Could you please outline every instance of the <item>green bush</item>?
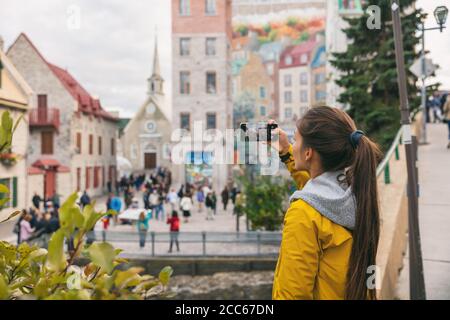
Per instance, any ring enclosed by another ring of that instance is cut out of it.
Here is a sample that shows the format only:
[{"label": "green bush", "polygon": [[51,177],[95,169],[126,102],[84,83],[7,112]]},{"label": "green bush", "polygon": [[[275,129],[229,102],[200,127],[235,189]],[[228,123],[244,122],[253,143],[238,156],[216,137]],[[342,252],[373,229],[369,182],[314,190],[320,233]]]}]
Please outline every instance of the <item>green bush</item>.
[{"label": "green bush", "polygon": [[256,230],[261,229],[269,231],[279,230],[282,224],[285,212],[287,208],[287,200],[290,193],[290,182],[280,177],[266,176],[255,176],[251,179],[251,175],[247,174],[239,178],[243,186],[243,190],[245,200],[245,204],[242,209],[243,213],[246,214],[251,224],[251,229]]},{"label": "green bush", "polygon": [[[107,242],[98,242],[87,246],[84,241],[87,234],[101,218],[108,214],[115,214],[115,212],[100,213],[95,210],[93,205],[88,205],[82,210],[76,205],[77,193],[73,193],[62,205],[59,212],[60,228],[52,236],[49,242],[48,249],[41,248],[24,243],[17,246],[5,241],[0,241],[0,300],[11,299],[71,299],[95,300],[118,299],[147,299],[155,297],[172,297],[171,293],[167,291],[167,286],[173,271],[171,267],[164,267],[157,278],[149,275],[142,275],[143,269],[138,267],[124,268],[127,260],[119,257],[121,250],[115,248]],[[8,111],[2,113],[0,128],[0,153],[10,150],[13,134],[20,120],[13,126],[13,121]],[[65,240],[74,242],[74,250],[66,254],[64,250]],[[86,258],[88,263],[81,267],[74,265],[78,258]],[[9,194],[9,189],[0,184],[0,195]],[[11,214],[0,223],[9,220],[18,215],[20,210]],[[0,200],[0,207],[10,200],[3,196]]]},{"label": "green bush", "polygon": [[[88,205],[82,210],[76,205],[77,193],[73,193],[60,208],[60,229],[53,233],[49,242],[48,250],[24,243],[16,246],[4,241],[0,241],[0,299],[67,299],[98,300],[121,299],[147,299],[155,297],[170,297],[171,293],[166,290],[172,271],[172,267],[166,267],[162,270],[157,278],[149,275],[141,275],[144,269],[136,267],[123,268],[128,261],[120,257],[121,250],[115,248],[107,242],[96,242],[87,246],[84,241],[87,234],[101,218],[108,214],[115,214],[111,211],[106,213],[96,212],[93,205]],[[73,240],[75,249],[66,254],[64,250],[64,242]],[[89,262],[80,268],[74,263],[80,258],[84,258]]]}]

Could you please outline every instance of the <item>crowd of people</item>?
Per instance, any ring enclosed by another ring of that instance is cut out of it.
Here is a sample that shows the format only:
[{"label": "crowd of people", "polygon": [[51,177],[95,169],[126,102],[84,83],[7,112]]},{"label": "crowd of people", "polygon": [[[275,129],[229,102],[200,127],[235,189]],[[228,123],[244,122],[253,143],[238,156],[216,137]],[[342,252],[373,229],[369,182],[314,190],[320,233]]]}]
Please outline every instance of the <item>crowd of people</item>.
[{"label": "crowd of people", "polygon": [[[139,236],[139,244],[142,249],[145,245],[151,219],[164,221],[168,224],[170,233],[170,253],[174,245],[180,250],[178,236],[180,229],[181,217],[184,223],[188,223],[195,209],[199,213],[205,213],[205,220],[214,220],[217,214],[218,198],[215,191],[208,183],[195,185],[190,183],[183,184],[178,190],[172,187],[172,173],[166,168],[159,167],[148,175],[144,174],[124,176],[117,182],[116,192],[110,192],[106,202],[107,215],[101,219],[101,223],[103,227],[103,241],[106,241],[106,233],[112,221],[116,224],[123,223],[131,223],[131,221],[119,220],[117,215],[112,212],[120,213],[130,208],[141,208],[137,196],[141,195],[145,210],[140,213],[136,226]],[[60,196],[55,192],[53,196],[47,199],[43,199],[36,193],[32,199],[33,207],[28,210],[23,210],[21,217],[15,226],[14,231],[17,235],[17,243],[26,242],[38,244],[42,247],[47,247],[51,234],[59,228],[59,220]],[[226,186],[220,193],[223,210],[226,211],[230,201],[234,204],[239,193],[236,187],[230,188]],[[81,195],[78,203],[81,209],[91,203],[91,198],[85,190]],[[90,230],[87,236],[87,242],[91,243],[96,240],[94,230]]]},{"label": "crowd of people", "polygon": [[450,149],[450,98],[446,92],[441,95],[436,91],[427,101],[426,108],[426,122],[429,123],[431,122],[431,115],[433,115],[433,123],[439,123],[443,122],[447,124],[448,128],[448,140],[447,149]]},{"label": "crowd of people", "polygon": [[35,243],[43,247],[46,247],[51,234],[59,228],[59,219],[60,197],[55,191],[53,197],[43,198],[35,193],[32,199],[33,206],[29,210],[23,209],[21,215],[15,225],[13,230],[16,235],[17,233],[17,243],[19,244],[25,241]]}]

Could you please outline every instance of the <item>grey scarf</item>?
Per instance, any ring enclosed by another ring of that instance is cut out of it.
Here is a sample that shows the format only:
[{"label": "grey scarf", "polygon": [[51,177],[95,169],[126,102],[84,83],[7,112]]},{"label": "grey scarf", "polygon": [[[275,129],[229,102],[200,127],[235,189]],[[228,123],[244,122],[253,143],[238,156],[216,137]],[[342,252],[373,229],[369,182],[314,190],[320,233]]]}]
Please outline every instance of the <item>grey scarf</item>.
[{"label": "grey scarf", "polygon": [[290,198],[290,202],[299,199],[301,199],[307,203],[326,217],[335,223],[347,228],[353,230],[355,225],[356,207],[356,203],[354,195],[351,189],[343,178],[339,176],[344,175],[344,171],[336,171],[334,172],[326,172],[315,178],[308,181],[302,190],[298,190],[293,193]]}]

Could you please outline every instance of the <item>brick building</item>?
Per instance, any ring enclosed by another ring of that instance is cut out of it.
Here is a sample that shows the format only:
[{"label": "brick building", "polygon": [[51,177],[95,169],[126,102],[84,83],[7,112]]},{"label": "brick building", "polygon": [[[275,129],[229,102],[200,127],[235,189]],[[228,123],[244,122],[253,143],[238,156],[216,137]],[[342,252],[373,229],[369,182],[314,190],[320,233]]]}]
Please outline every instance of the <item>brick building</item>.
[{"label": "brick building", "polygon": [[7,55],[12,61],[34,91],[33,99],[37,107],[30,110],[29,128],[30,132],[30,142],[28,152],[28,168],[33,171],[40,170],[44,171],[44,196],[49,197],[56,192],[64,198],[76,190],[87,190],[91,196],[100,196],[106,191],[108,185],[114,186],[116,181],[116,153],[117,119],[103,109],[98,99],[93,98],[69,72],[47,61],[25,34],[20,34],[16,40],[9,49]]},{"label": "brick building", "polygon": [[[232,114],[231,81],[231,0],[209,0],[205,1],[183,0],[172,0],[173,87],[172,112],[172,122],[174,129],[181,128],[185,135],[192,134],[195,121],[201,123],[204,129],[217,129],[224,133],[226,128],[231,128]],[[217,190],[227,184],[228,174],[228,166],[221,164],[213,164],[211,160],[213,156],[211,152],[204,150],[205,143],[193,147],[182,155],[186,160],[201,159],[197,164],[173,165],[175,181],[185,181],[201,183],[208,182]]]}]

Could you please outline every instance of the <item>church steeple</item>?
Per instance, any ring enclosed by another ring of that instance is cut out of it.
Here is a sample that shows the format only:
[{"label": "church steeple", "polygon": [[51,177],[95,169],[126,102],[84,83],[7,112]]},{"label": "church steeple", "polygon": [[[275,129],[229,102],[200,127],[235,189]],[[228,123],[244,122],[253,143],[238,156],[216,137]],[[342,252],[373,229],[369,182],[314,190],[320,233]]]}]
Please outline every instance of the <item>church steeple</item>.
[{"label": "church steeple", "polygon": [[158,47],[156,31],[155,29],[155,43],[153,61],[153,68],[151,77],[148,79],[149,85],[149,94],[152,95],[158,94],[160,95],[164,95],[163,85],[164,81],[164,80],[161,75],[160,70]]}]

